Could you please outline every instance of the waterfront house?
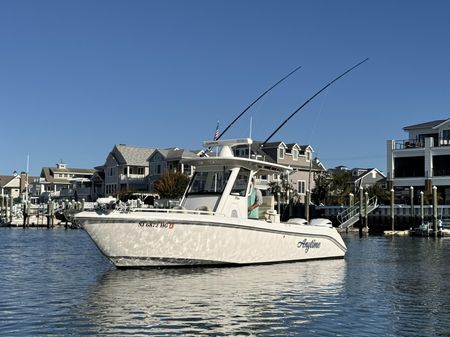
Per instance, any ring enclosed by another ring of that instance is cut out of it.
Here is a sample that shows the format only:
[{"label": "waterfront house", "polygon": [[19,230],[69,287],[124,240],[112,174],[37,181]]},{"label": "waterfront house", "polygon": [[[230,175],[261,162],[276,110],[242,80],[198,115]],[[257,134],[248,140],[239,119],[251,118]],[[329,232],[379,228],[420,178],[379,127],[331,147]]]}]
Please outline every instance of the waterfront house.
[{"label": "waterfront house", "polygon": [[401,140],[387,140],[387,174],[388,186],[396,191],[397,196],[408,195],[408,191],[413,187],[416,198],[422,190],[426,194],[431,194],[433,186],[436,186],[442,202],[446,204],[450,204],[450,118],[421,123],[404,127],[403,129],[407,134],[407,139]]},{"label": "waterfront house", "polygon": [[377,184],[385,185],[386,176],[381,171],[376,168],[354,168],[349,172],[351,172],[350,181],[353,186],[354,192],[358,192],[360,188],[366,189],[373,186]]},{"label": "waterfront house", "polygon": [[11,197],[14,199],[21,197],[23,197],[23,194],[26,193],[27,185],[27,180],[31,180],[33,178],[27,178],[27,174],[23,172],[20,174],[8,175],[4,175],[0,176],[0,189],[2,197],[6,196]]},{"label": "waterfront house", "polygon": [[[296,143],[292,143],[288,144],[281,141],[275,142],[267,143],[262,146],[262,142],[255,140],[251,146],[245,145],[237,146],[234,151],[235,156],[242,157],[246,157],[250,156],[255,159],[271,162],[284,165],[291,167],[294,170],[288,174],[287,180],[292,188],[300,196],[299,201],[304,203],[304,197],[307,190],[311,191],[314,188],[316,175],[326,170],[324,166],[317,158],[313,158],[314,149],[309,145],[300,145]],[[282,178],[280,175],[272,175],[259,177],[258,182],[261,185],[268,184],[272,182],[280,182]]]},{"label": "waterfront house", "polygon": [[39,179],[33,183],[33,195],[42,199],[42,201],[48,200],[48,198],[55,199],[79,199],[92,200],[92,183],[91,179],[95,172],[95,169],[72,168],[67,166],[65,163],[59,163],[54,167],[43,167]]},{"label": "waterfront house", "polygon": [[339,177],[344,178],[349,186],[349,191],[355,194],[359,193],[361,188],[366,189],[372,187],[377,184],[384,188],[386,187],[386,177],[383,172],[376,168],[358,168],[358,167],[350,169],[348,167],[340,165],[334,168],[329,169],[328,171],[334,178]]},{"label": "waterfront house", "polygon": [[192,176],[193,172],[193,167],[182,162],[183,159],[192,158],[198,156],[200,152],[195,152],[183,149],[175,148],[171,148],[169,149],[157,149],[150,155],[148,159],[149,175],[148,179],[149,185],[149,190],[153,192],[153,186],[154,184],[166,170],[184,173],[188,176]]},{"label": "waterfront house", "polygon": [[154,148],[130,146],[123,144],[119,144],[114,146],[110,153],[109,153],[103,166],[98,168],[101,172],[102,169],[104,173],[104,195],[109,196],[118,194],[122,191],[134,192],[141,191],[148,191],[148,186],[147,177],[149,173],[148,163],[148,159],[155,150]]}]

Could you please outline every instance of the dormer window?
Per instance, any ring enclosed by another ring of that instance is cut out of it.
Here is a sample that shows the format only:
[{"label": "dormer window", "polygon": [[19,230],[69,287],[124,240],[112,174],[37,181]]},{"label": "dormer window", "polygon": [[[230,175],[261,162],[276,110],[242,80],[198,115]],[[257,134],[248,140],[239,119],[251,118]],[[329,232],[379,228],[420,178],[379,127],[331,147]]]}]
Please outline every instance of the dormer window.
[{"label": "dormer window", "polygon": [[298,160],[298,155],[299,153],[297,149],[293,149],[292,152],[293,161],[294,160]]},{"label": "dormer window", "polygon": [[310,161],[311,159],[311,152],[310,151],[306,151],[305,153],[306,157],[306,161]]},{"label": "dormer window", "polygon": [[279,148],[278,153],[279,151],[279,159],[284,159],[285,151],[285,149],[283,148]]}]

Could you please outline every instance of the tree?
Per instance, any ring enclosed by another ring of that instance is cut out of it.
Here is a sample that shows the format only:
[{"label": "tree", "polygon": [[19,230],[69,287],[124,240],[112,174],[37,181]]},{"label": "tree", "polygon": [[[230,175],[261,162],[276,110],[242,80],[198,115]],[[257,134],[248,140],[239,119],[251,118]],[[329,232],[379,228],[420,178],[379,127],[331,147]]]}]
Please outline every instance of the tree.
[{"label": "tree", "polygon": [[334,199],[334,203],[341,205],[345,203],[348,196],[352,191],[352,186],[350,183],[351,179],[351,173],[346,170],[338,170],[333,172],[331,182],[330,188],[333,194]]},{"label": "tree", "polygon": [[369,196],[376,196],[379,203],[385,204],[389,204],[390,202],[390,192],[383,188],[382,184],[378,181],[377,183],[367,188],[367,193],[368,191]]},{"label": "tree", "polygon": [[159,194],[161,198],[173,199],[177,199],[183,196],[183,194],[189,182],[189,178],[184,174],[180,172],[170,171],[165,171],[158,180],[154,183],[154,187],[155,191]]},{"label": "tree", "polygon": [[330,189],[332,179],[330,174],[327,172],[320,172],[314,180],[315,186],[311,192],[311,199],[314,204],[318,205],[322,204],[326,204],[329,200],[329,196],[331,188]]}]

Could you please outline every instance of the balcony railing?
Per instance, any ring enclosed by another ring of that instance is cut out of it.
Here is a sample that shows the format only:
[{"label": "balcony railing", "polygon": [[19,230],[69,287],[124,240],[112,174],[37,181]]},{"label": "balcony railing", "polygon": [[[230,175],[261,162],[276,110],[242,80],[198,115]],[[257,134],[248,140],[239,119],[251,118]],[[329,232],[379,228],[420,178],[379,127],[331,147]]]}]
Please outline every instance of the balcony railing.
[{"label": "balcony railing", "polygon": [[439,138],[439,146],[450,146],[450,139],[446,138]]},{"label": "balcony railing", "polygon": [[146,177],[145,176],[144,174],[131,174],[127,175],[125,174],[121,174],[120,176],[120,180],[123,181],[141,180],[142,180]]},{"label": "balcony railing", "polygon": [[[426,145],[425,144],[424,140],[410,139],[406,140],[399,140],[395,141],[394,150],[412,149],[422,148]],[[434,147],[443,147],[450,146],[450,139],[446,138],[441,138],[437,139],[437,145],[436,142],[436,138],[435,141]]]},{"label": "balcony railing", "polygon": [[424,143],[423,141],[415,140],[397,140],[396,142],[395,140],[395,145],[394,149],[397,150],[407,149],[416,148],[422,148],[424,147]]},{"label": "balcony railing", "polygon": [[433,175],[436,176],[450,176],[450,168],[434,168],[433,171]]}]

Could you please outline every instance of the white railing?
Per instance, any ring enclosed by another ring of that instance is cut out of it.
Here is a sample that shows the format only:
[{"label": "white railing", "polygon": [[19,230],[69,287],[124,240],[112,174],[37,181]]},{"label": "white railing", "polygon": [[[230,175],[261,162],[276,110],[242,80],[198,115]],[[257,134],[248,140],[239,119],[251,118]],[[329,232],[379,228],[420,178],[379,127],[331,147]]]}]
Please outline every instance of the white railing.
[{"label": "white railing", "polygon": [[145,177],[145,175],[143,174],[121,174],[120,176],[120,180],[135,180],[144,179]]},{"label": "white railing", "polygon": [[[340,223],[339,228],[347,228],[351,226],[359,220],[360,212],[360,205],[358,201],[356,204],[351,207],[349,207],[345,210],[337,214],[337,219]],[[376,196],[370,198],[367,202],[367,213],[370,213],[378,207],[377,198]],[[363,213],[364,211],[365,204],[363,204]]]},{"label": "white railing", "polygon": [[192,210],[180,208],[167,209],[151,208],[130,208],[129,211],[132,212],[143,212],[164,213],[168,213],[185,214],[208,215],[221,216],[225,216],[224,214],[211,211],[197,210]]}]

